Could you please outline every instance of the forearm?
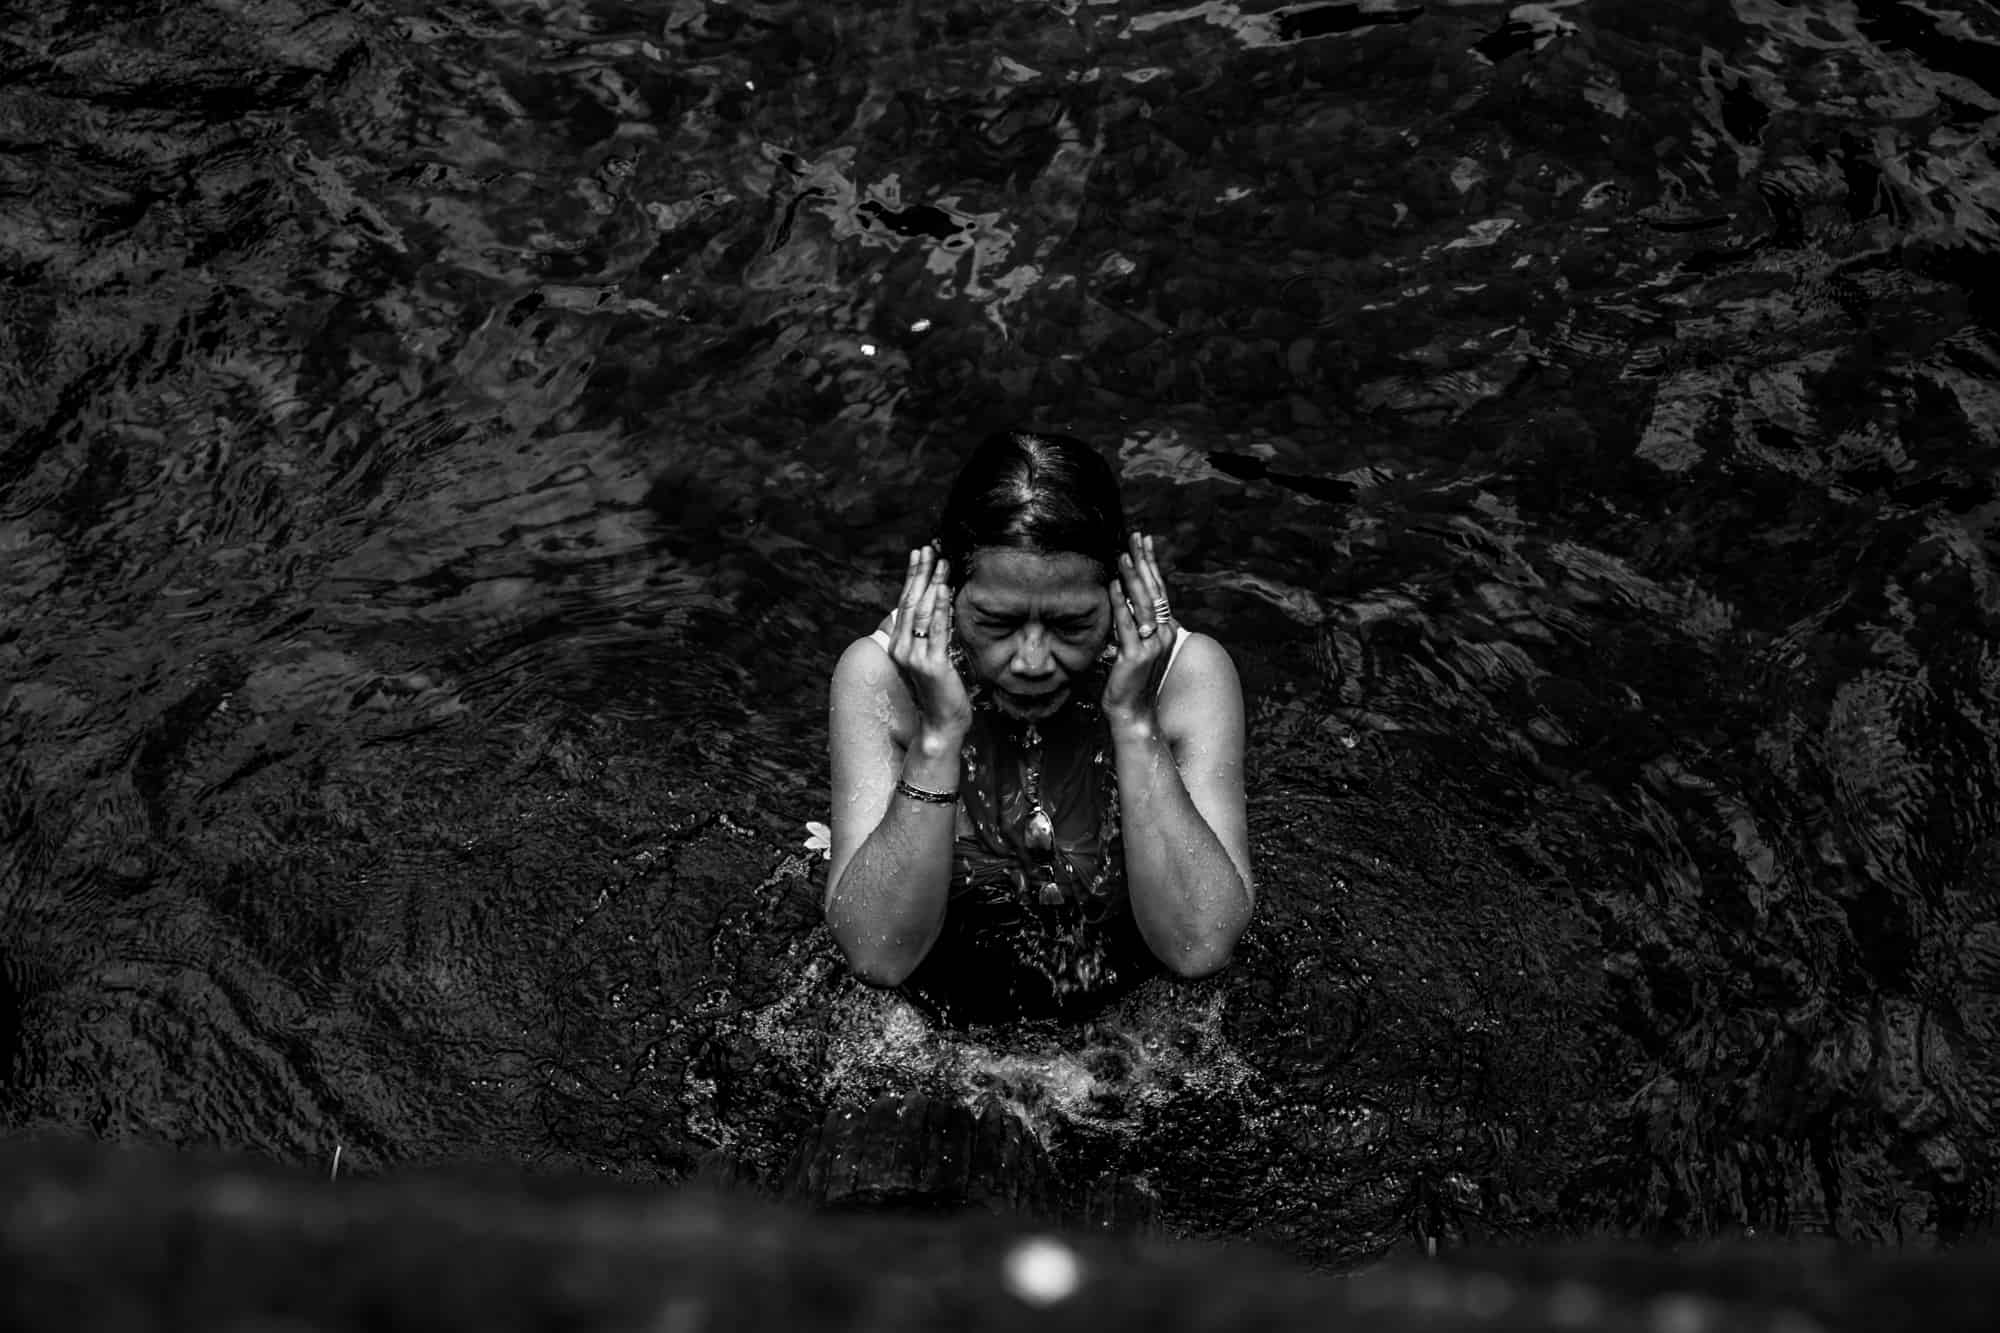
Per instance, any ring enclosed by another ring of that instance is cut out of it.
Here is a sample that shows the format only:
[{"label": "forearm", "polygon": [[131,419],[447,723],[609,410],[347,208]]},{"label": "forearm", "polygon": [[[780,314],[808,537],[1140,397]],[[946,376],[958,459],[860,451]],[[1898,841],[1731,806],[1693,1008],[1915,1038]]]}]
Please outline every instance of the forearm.
[{"label": "forearm", "polygon": [[1252,899],[1240,871],[1189,795],[1171,751],[1154,720],[1116,725],[1113,731],[1123,849],[1131,908],[1143,940],[1171,971],[1184,976],[1203,976],[1224,966],[1249,918]]},{"label": "forearm", "polygon": [[[942,927],[949,890],[957,805],[922,802],[898,793],[893,795],[881,820],[856,851],[829,892],[825,908],[828,926],[856,973],[872,983],[899,985],[931,949]],[[959,736],[935,735],[913,739],[900,774],[909,784],[927,791],[955,792],[959,784]]]}]

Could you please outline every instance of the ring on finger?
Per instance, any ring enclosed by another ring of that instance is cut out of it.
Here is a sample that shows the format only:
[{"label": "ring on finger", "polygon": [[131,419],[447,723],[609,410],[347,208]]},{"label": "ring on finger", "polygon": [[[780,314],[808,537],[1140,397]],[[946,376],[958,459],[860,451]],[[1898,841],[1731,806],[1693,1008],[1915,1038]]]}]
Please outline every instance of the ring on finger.
[{"label": "ring on finger", "polygon": [[1146,623],[1137,626],[1137,634],[1142,639],[1150,639],[1157,632],[1158,626],[1152,623]]},{"label": "ring on finger", "polygon": [[927,639],[930,635],[930,631],[927,629],[912,629],[913,637],[919,639]]},{"label": "ring on finger", "polygon": [[1172,611],[1167,597],[1161,596],[1154,599],[1152,607],[1155,621],[1162,623],[1172,619]]}]

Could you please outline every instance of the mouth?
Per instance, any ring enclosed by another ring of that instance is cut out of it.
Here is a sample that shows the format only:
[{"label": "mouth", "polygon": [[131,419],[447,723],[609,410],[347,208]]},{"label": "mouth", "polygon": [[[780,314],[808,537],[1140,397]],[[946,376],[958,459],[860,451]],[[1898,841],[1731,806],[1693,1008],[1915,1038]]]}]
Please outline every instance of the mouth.
[{"label": "mouth", "polygon": [[1047,707],[1060,698],[1064,692],[1063,686],[1055,689],[1028,694],[1012,691],[1001,688],[996,692],[1005,703],[1024,711],[1033,711]]}]

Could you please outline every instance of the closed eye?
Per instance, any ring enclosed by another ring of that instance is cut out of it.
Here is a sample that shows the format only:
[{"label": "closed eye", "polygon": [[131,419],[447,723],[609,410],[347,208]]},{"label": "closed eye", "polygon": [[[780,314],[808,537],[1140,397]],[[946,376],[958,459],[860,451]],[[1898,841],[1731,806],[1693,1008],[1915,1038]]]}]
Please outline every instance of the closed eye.
[{"label": "closed eye", "polygon": [[[1052,631],[1060,634],[1071,635],[1087,633],[1093,628],[1095,617],[1087,615],[1082,617],[1052,618],[1045,622]],[[1002,634],[1009,633],[1019,628],[1023,622],[1019,620],[1006,620],[985,616],[978,616],[974,623],[983,631]]]}]

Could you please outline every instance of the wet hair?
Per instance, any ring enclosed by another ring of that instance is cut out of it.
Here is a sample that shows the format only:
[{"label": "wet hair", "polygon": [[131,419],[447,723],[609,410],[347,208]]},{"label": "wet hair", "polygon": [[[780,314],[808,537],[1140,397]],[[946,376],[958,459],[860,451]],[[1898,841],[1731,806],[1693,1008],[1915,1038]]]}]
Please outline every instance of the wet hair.
[{"label": "wet hair", "polygon": [[986,436],[966,461],[947,498],[936,537],[940,552],[950,563],[952,584],[957,587],[972,577],[974,552],[985,547],[1009,548],[1049,554],[1078,553],[1100,564],[1105,579],[1111,578],[1124,545],[1125,525],[1117,475],[1103,455],[1080,439],[1061,434],[1007,430]]}]

